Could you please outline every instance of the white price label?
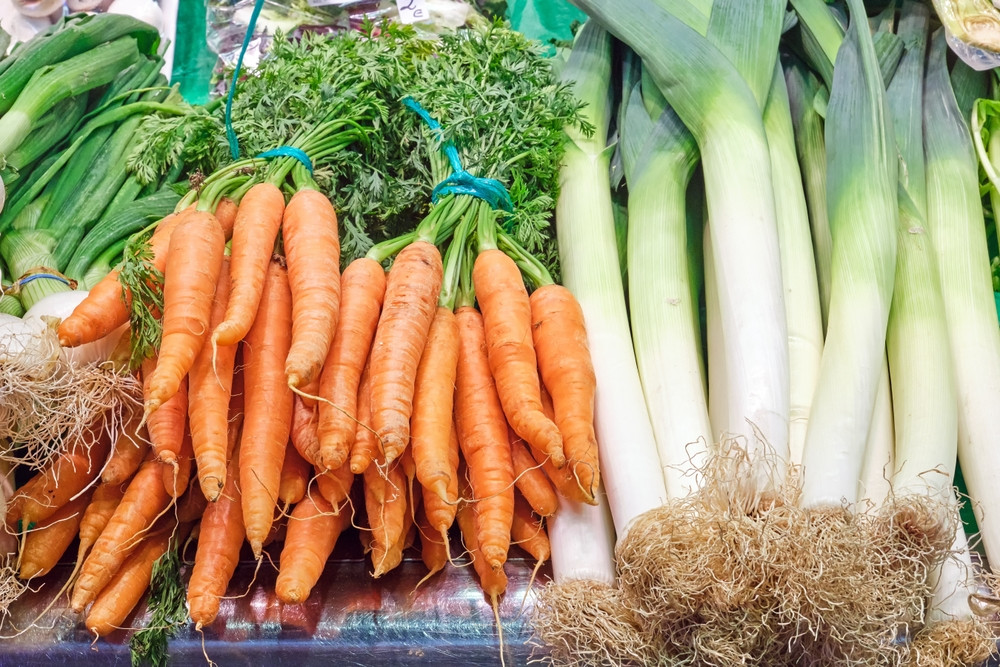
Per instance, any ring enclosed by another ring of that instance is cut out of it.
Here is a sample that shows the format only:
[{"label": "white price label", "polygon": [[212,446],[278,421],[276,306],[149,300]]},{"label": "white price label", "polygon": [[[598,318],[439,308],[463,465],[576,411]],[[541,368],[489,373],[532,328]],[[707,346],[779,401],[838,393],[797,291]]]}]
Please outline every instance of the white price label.
[{"label": "white price label", "polygon": [[398,10],[400,17],[400,22],[404,24],[410,24],[424,21],[429,19],[429,12],[426,6],[426,0],[396,0]]}]

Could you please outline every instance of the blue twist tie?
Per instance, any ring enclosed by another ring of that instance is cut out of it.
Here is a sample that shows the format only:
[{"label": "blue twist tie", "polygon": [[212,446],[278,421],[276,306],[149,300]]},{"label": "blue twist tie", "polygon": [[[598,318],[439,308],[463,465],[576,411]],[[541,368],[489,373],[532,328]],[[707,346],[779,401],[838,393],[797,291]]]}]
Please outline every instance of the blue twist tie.
[{"label": "blue twist tie", "polygon": [[440,123],[435,119],[412,97],[407,96],[401,101],[405,106],[415,112],[437,136],[442,143],[442,150],[453,170],[453,174],[437,185],[432,192],[431,201],[435,204],[440,197],[449,194],[464,194],[484,200],[494,209],[501,209],[508,212],[513,212],[513,203],[507,190],[501,182],[495,179],[475,176],[464,169],[457,149],[451,141],[444,141]]},{"label": "blue twist tie", "polygon": [[37,273],[24,277],[17,281],[17,286],[22,287],[38,279],[49,279],[58,281],[68,286],[72,286],[71,282],[63,276],[49,273]]},{"label": "blue twist tie", "polygon": [[269,159],[279,157],[291,157],[302,163],[311,175],[313,172],[313,165],[309,157],[306,152],[298,148],[290,146],[283,146],[260,153],[255,157]]},{"label": "blue twist tie", "polygon": [[225,107],[225,130],[233,160],[238,160],[240,156],[239,142],[232,125],[232,107],[236,86],[242,66],[243,60],[253,35],[255,26],[264,4],[264,0],[256,0],[246,31],[239,56],[232,77]]}]

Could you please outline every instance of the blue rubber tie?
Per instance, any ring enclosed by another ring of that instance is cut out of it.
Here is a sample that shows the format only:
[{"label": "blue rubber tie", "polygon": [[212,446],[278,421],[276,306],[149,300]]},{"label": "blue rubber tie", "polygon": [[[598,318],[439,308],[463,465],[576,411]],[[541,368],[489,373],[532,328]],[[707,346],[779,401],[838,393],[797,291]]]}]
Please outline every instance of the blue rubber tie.
[{"label": "blue rubber tie", "polygon": [[233,160],[238,160],[240,156],[239,142],[232,124],[232,107],[236,86],[241,70],[244,57],[252,39],[255,26],[264,4],[264,0],[256,0],[255,5],[248,24],[239,56],[231,80],[225,108],[225,131]]},{"label": "blue rubber tie", "polygon": [[38,279],[48,279],[55,280],[64,284],[70,287],[71,283],[66,277],[58,275],[46,273],[36,273],[21,279],[16,283],[20,288]]},{"label": "blue rubber tie", "polygon": [[477,177],[464,169],[457,149],[452,142],[443,140],[440,123],[435,119],[412,97],[403,98],[402,103],[417,114],[438,137],[442,144],[442,150],[451,165],[453,172],[449,177],[437,185],[432,192],[431,201],[435,204],[441,196],[452,194],[464,194],[484,200],[494,209],[501,209],[508,212],[513,212],[513,203],[505,186],[497,179]]},{"label": "blue rubber tie", "polygon": [[306,152],[298,148],[290,146],[283,146],[260,153],[255,157],[269,159],[280,157],[290,157],[295,159],[304,165],[311,176],[313,173],[313,165],[309,157]]}]

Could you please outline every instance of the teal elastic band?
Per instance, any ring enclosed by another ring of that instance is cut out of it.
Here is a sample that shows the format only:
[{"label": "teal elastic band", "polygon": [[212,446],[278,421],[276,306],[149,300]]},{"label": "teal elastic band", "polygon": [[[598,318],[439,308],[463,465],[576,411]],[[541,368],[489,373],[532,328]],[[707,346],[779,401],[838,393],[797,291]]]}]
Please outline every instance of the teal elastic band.
[{"label": "teal elastic band", "polygon": [[48,279],[55,280],[64,284],[70,286],[71,282],[63,276],[47,273],[37,273],[25,277],[17,281],[17,286],[22,287],[38,279]]},{"label": "teal elastic band", "polygon": [[290,146],[282,146],[261,153],[255,156],[259,158],[270,159],[278,157],[290,157],[295,159],[302,163],[311,175],[313,172],[313,166],[309,157],[306,152],[298,148]]},{"label": "teal elastic band", "polygon": [[254,29],[265,0],[256,0],[255,5],[248,24],[242,45],[232,77],[229,88],[225,110],[225,130],[233,160],[238,160],[240,156],[239,143],[232,125],[232,107],[236,86],[242,66],[243,60],[253,35]]},{"label": "teal elastic band", "polygon": [[431,200],[434,204],[442,196],[449,194],[462,194],[472,196],[486,201],[492,208],[512,212],[513,204],[508,191],[502,183],[495,179],[478,177],[464,170],[458,151],[452,142],[443,140],[440,123],[435,119],[412,97],[407,96],[401,101],[405,106],[415,112],[442,141],[442,150],[448,160],[453,171],[452,175],[437,185],[432,192]]}]

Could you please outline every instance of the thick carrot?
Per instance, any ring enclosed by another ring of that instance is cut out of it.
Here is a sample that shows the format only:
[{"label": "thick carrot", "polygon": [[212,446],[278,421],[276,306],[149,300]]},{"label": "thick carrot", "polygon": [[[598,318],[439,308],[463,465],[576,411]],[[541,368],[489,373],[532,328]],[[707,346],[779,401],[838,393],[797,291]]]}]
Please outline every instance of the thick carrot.
[{"label": "thick carrot", "polygon": [[77,535],[84,511],[90,500],[92,492],[88,492],[63,506],[51,516],[25,535],[20,561],[20,579],[28,579],[47,574],[58,562]]},{"label": "thick carrot", "polygon": [[178,453],[176,466],[164,466],[162,473],[162,482],[169,495],[176,499],[188,489],[194,460],[191,436],[189,432],[185,431],[182,441],[181,448]]},{"label": "thick carrot", "polygon": [[292,447],[286,447],[284,461],[282,465],[278,496],[279,501],[287,508],[300,502],[306,493],[312,473],[312,466],[300,455],[293,445]]},{"label": "thick carrot", "polygon": [[594,428],[594,408],[596,380],[587,338],[582,310],[572,293],[563,286],[551,284],[538,287],[530,297],[533,342],[537,355],[539,372],[545,388],[552,398],[555,421],[562,435],[565,455],[572,466],[575,478],[585,496],[593,498],[599,486],[598,446]]},{"label": "thick carrot", "polygon": [[333,341],[323,366],[319,392],[324,401],[319,404],[318,434],[321,450],[319,463],[330,469],[338,468],[347,460],[354,442],[357,425],[356,418],[358,411],[359,387],[375,334],[386,288],[385,272],[379,263],[370,258],[358,258],[349,265],[341,277],[341,295],[340,312]]},{"label": "thick carrot", "polygon": [[554,489],[542,469],[536,462],[521,438],[508,425],[508,437],[511,447],[512,460],[517,488],[527,501],[532,509],[541,516],[551,516],[558,509],[558,498]]},{"label": "thick carrot", "polygon": [[147,431],[144,425],[140,428],[142,413],[138,410],[131,410],[129,415],[116,439],[110,456],[103,470],[101,477],[103,484],[120,485],[127,481],[136,471],[149,450],[150,445]]},{"label": "thick carrot", "polygon": [[[187,390],[188,384],[187,379],[182,379],[177,393],[165,402],[153,413],[147,416],[146,424],[153,453],[157,459],[174,466],[182,446],[187,424],[188,405]],[[148,402],[152,389],[152,378],[159,361],[156,357],[144,361],[142,365],[144,400]]]},{"label": "thick carrot", "polygon": [[70,606],[74,611],[81,612],[108,583],[126,559],[135,549],[141,541],[139,536],[153,525],[156,518],[168,508],[171,500],[162,483],[162,463],[150,459],[144,462],[130,483],[120,503],[83,564],[71,597]]},{"label": "thick carrot", "polygon": [[422,484],[423,512],[435,533],[443,536],[447,540],[447,533],[454,522],[457,510],[457,502],[448,502],[446,498],[457,499],[459,486],[458,474],[459,458],[459,449],[457,433],[452,419],[448,437],[447,464],[450,471],[450,480],[445,499]]},{"label": "thick carrot", "polygon": [[[192,447],[197,463],[199,481],[203,493],[208,500],[215,501],[225,484],[227,457],[228,410],[231,401],[234,367],[238,345],[220,346],[213,352],[210,345],[203,345],[190,370],[188,380],[188,416]],[[227,256],[223,261],[215,291],[209,327],[214,328],[224,317],[229,298],[229,260]]]},{"label": "thick carrot", "polygon": [[355,480],[355,475],[346,464],[334,470],[321,470],[318,466],[314,468],[316,475],[316,487],[325,500],[336,509],[349,496]]},{"label": "thick carrot", "polygon": [[546,532],[539,519],[535,517],[529,504],[522,496],[518,495],[515,500],[515,509],[511,532],[513,543],[520,547],[534,557],[537,562],[543,562],[549,559],[551,552],[550,544]]},{"label": "thick carrot", "polygon": [[[260,308],[243,346],[245,382],[245,418],[240,448],[241,456],[240,479],[246,535],[256,557],[260,557],[261,547],[271,528],[278,495],[282,463],[290,434],[294,395],[285,380],[283,364],[289,350],[291,327],[291,302],[287,274],[280,262],[272,261],[267,269],[260,301]],[[230,304],[237,298],[235,281]],[[240,212],[247,206],[245,199]],[[234,258],[233,271],[237,267]]]},{"label": "thick carrot", "polygon": [[532,340],[532,315],[530,302],[520,271],[514,261],[501,250],[489,249],[479,253],[474,263],[473,276],[476,297],[483,317],[489,363],[504,412],[515,432],[535,447],[547,453],[559,469],[565,464],[562,437],[557,427],[542,411],[537,362]]},{"label": "thick carrot", "polygon": [[289,384],[299,389],[320,377],[320,371],[329,351],[337,325],[340,299],[340,280],[339,276],[340,248],[336,213],[329,199],[317,190],[306,188],[295,193],[285,209],[282,224],[282,237],[287,260],[293,310],[292,341],[285,368]]},{"label": "thick carrot", "polygon": [[438,494],[442,499],[452,503],[457,501],[456,495],[447,495],[457,473],[457,467],[452,467],[449,447],[453,419],[454,391],[458,360],[458,327],[453,311],[445,307],[438,307],[429,331],[428,339],[417,370],[411,425],[413,456],[416,467],[416,475],[421,485]]},{"label": "thick carrot", "polygon": [[365,504],[371,536],[371,547],[374,570],[373,576],[377,578],[388,572],[399,564],[402,554],[393,548],[404,534],[404,525],[408,510],[406,478],[402,465],[398,463],[391,464],[386,474],[376,466],[369,466],[364,475]]},{"label": "thick carrot", "polygon": [[459,444],[464,458],[467,463],[476,510],[478,534],[477,541],[487,564],[494,569],[501,568],[507,557],[514,502],[514,474],[506,428],[506,421],[488,363],[482,317],[473,307],[459,307],[456,316],[459,326],[459,359],[455,400],[455,419]]},{"label": "thick carrot", "polygon": [[442,258],[436,246],[426,241],[415,241],[398,254],[388,274],[384,301],[370,355],[372,425],[377,434],[387,463],[392,463],[410,441],[410,422],[417,370],[435,314],[443,276]]},{"label": "thick carrot", "polygon": [[308,407],[301,396],[296,396],[294,403],[290,439],[293,446],[303,459],[314,465],[319,465],[320,447],[317,432],[317,424],[318,420],[316,410]]},{"label": "thick carrot", "polygon": [[231,290],[225,318],[212,332],[212,346],[233,345],[246,337],[254,321],[261,303],[268,266],[282,219],[284,208],[284,197],[277,187],[269,183],[260,183],[253,186],[242,199],[236,217],[233,230],[231,269]]},{"label": "thick carrot", "polygon": [[494,568],[488,564],[488,560],[483,555],[477,535],[479,531],[476,511],[470,503],[462,503],[457,514],[457,519],[465,547],[468,552],[474,568],[479,578],[482,589],[495,603],[497,598],[505,592],[507,585],[507,577],[502,567]]},{"label": "thick carrot", "polygon": [[222,266],[226,242],[222,227],[212,214],[202,212],[191,214],[177,226],[171,237],[163,279],[163,305],[162,334],[157,363],[144,396],[146,415],[152,414],[166,401],[176,394],[204,344],[209,330],[215,292]]},{"label": "thick carrot", "polygon": [[232,458],[227,471],[225,487],[217,500],[206,508],[202,517],[195,560],[187,591],[187,597],[190,617],[198,629],[213,622],[217,616],[221,598],[225,593],[239,560],[239,553],[245,534],[240,488],[237,482],[241,455],[237,451]]},{"label": "thick carrot", "polygon": [[334,514],[334,508],[315,490],[295,506],[290,518],[280,559],[279,571],[275,586],[276,595],[282,602],[293,604],[305,601],[318,581],[341,533],[350,525],[350,512],[342,507]]},{"label": "thick carrot", "polygon": [[[567,465],[560,469],[556,468],[548,455],[540,450],[530,447],[530,443],[526,443],[529,447],[532,456],[551,482],[558,494],[572,501],[590,504],[597,504],[596,496],[585,494],[583,487],[578,483],[574,465]],[[554,417],[554,410],[550,396],[543,385],[541,392],[543,409],[549,417]]]},{"label": "thick carrot", "polygon": [[378,454],[378,439],[372,425],[371,386],[369,367],[366,365],[362,374],[358,395],[357,420],[355,427],[355,435],[351,450],[350,467],[355,474],[361,474],[365,472]]}]

